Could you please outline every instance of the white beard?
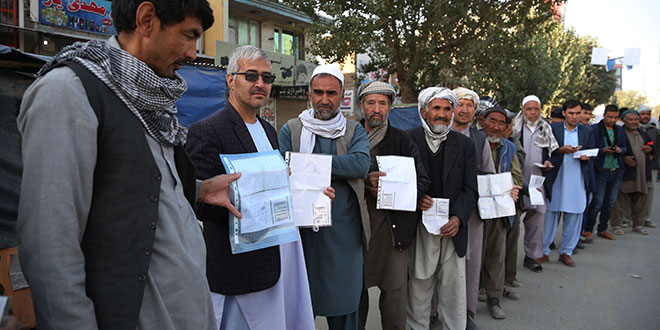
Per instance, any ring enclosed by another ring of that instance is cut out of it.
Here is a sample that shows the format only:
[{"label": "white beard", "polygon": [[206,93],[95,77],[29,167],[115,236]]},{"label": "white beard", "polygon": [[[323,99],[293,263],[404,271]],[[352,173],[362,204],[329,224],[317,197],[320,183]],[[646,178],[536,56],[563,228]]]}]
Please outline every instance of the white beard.
[{"label": "white beard", "polygon": [[501,141],[501,137],[495,137],[487,136],[487,140],[491,143],[499,143]]}]

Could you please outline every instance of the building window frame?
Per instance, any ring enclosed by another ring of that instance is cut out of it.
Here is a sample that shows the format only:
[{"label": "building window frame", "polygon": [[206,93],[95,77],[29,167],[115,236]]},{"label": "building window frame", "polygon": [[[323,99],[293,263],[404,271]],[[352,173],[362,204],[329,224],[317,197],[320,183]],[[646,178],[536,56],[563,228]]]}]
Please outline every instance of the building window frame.
[{"label": "building window frame", "polygon": [[[298,60],[304,60],[305,56],[304,51],[304,36],[302,33],[289,29],[278,26],[275,25],[273,34],[274,46],[274,53],[280,53],[294,56]],[[290,51],[288,51],[283,47],[286,36],[291,38],[292,47]]]},{"label": "building window frame", "polygon": [[261,22],[256,20],[238,15],[231,15],[228,20],[229,38],[228,42],[239,45],[251,45],[260,48],[261,46]]}]

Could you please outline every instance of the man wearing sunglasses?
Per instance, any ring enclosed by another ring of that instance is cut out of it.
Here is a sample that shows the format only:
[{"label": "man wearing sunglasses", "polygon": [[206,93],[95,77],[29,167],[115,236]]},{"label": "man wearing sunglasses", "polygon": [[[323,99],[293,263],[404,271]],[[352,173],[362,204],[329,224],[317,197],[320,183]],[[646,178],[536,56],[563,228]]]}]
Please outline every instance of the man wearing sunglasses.
[{"label": "man wearing sunglasses", "polygon": [[[229,215],[226,208],[200,203],[197,210],[200,221],[204,221],[204,234],[207,250],[207,275],[219,329],[261,330],[280,329],[314,329],[314,324],[310,295],[301,242],[297,241],[244,253],[232,254],[229,239]],[[271,63],[267,54],[260,49],[252,46],[240,46],[230,54],[226,78],[229,94],[225,108],[212,116],[191,126],[186,146],[200,179],[226,173],[218,154],[236,154],[278,150],[276,130],[267,122],[258,116],[259,109],[267,104],[275,76],[271,72]]]}]

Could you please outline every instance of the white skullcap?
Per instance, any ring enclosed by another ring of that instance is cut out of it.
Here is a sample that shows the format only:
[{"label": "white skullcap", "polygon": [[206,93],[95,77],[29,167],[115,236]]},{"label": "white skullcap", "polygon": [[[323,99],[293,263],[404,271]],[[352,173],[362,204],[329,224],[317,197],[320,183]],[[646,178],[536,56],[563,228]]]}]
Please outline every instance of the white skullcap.
[{"label": "white skullcap", "polygon": [[638,109],[638,112],[652,111],[653,110],[649,107],[645,105],[640,105]]},{"label": "white skullcap", "polygon": [[479,106],[479,97],[477,93],[469,89],[463,87],[459,87],[453,90],[453,91],[456,95],[458,100],[463,99],[472,100],[475,108]]},{"label": "white skullcap", "polygon": [[530,101],[536,101],[541,107],[541,102],[539,98],[537,96],[533,95],[529,95],[525,97],[522,102],[521,107],[524,107],[525,104]]},{"label": "white skullcap", "polygon": [[324,64],[326,65],[320,65],[315,68],[312,74],[310,82],[314,77],[319,74],[329,74],[335,77],[340,80],[340,81],[343,88],[344,82],[344,76],[342,72],[337,66],[329,64]]}]

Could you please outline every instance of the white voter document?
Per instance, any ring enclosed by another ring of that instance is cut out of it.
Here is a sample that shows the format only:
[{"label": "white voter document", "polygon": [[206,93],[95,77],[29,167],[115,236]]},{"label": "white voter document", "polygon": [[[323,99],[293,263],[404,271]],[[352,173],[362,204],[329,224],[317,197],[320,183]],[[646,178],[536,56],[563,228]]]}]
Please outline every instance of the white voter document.
[{"label": "white voter document", "polygon": [[482,175],[477,176],[478,182],[478,191],[479,195],[478,204],[479,214],[482,219],[489,219],[502,217],[506,216],[515,215],[515,203],[510,195],[513,185],[512,177],[510,171],[498,174]]},{"label": "white voter document", "polygon": [[598,154],[599,149],[597,148],[593,148],[595,149],[590,149],[580,150],[576,152],[573,154],[573,158],[580,158],[580,156],[585,155],[589,157],[596,157]]},{"label": "white voter document", "polygon": [[241,177],[236,181],[237,193],[240,199],[240,205],[239,210],[243,216],[240,222],[240,233],[250,233],[260,231],[287,222],[292,222],[291,212],[289,200],[290,196],[287,167],[279,153],[267,152],[254,154],[250,157],[231,159],[223,154],[223,161],[230,163],[233,171],[242,173]]},{"label": "white voter document", "polygon": [[427,231],[431,234],[436,235],[440,235],[440,230],[444,225],[448,223],[449,217],[449,199],[439,198],[433,198],[433,206],[429,210],[423,211],[422,216],[422,221]]},{"label": "white voter document", "polygon": [[287,152],[285,157],[291,171],[289,180],[293,203],[294,224],[299,227],[331,226],[331,201],[329,197],[324,194],[325,189],[331,185],[332,155],[310,154],[303,153]]},{"label": "white voter document", "polygon": [[544,176],[531,175],[530,180],[528,187],[530,203],[533,205],[544,205],[545,203],[543,193],[536,188],[541,188],[544,182],[545,178]]},{"label": "white voter document", "polygon": [[379,170],[387,175],[379,177],[377,205],[377,209],[411,211],[415,211],[417,204],[417,178],[414,160],[412,157],[398,156],[376,156]]}]

